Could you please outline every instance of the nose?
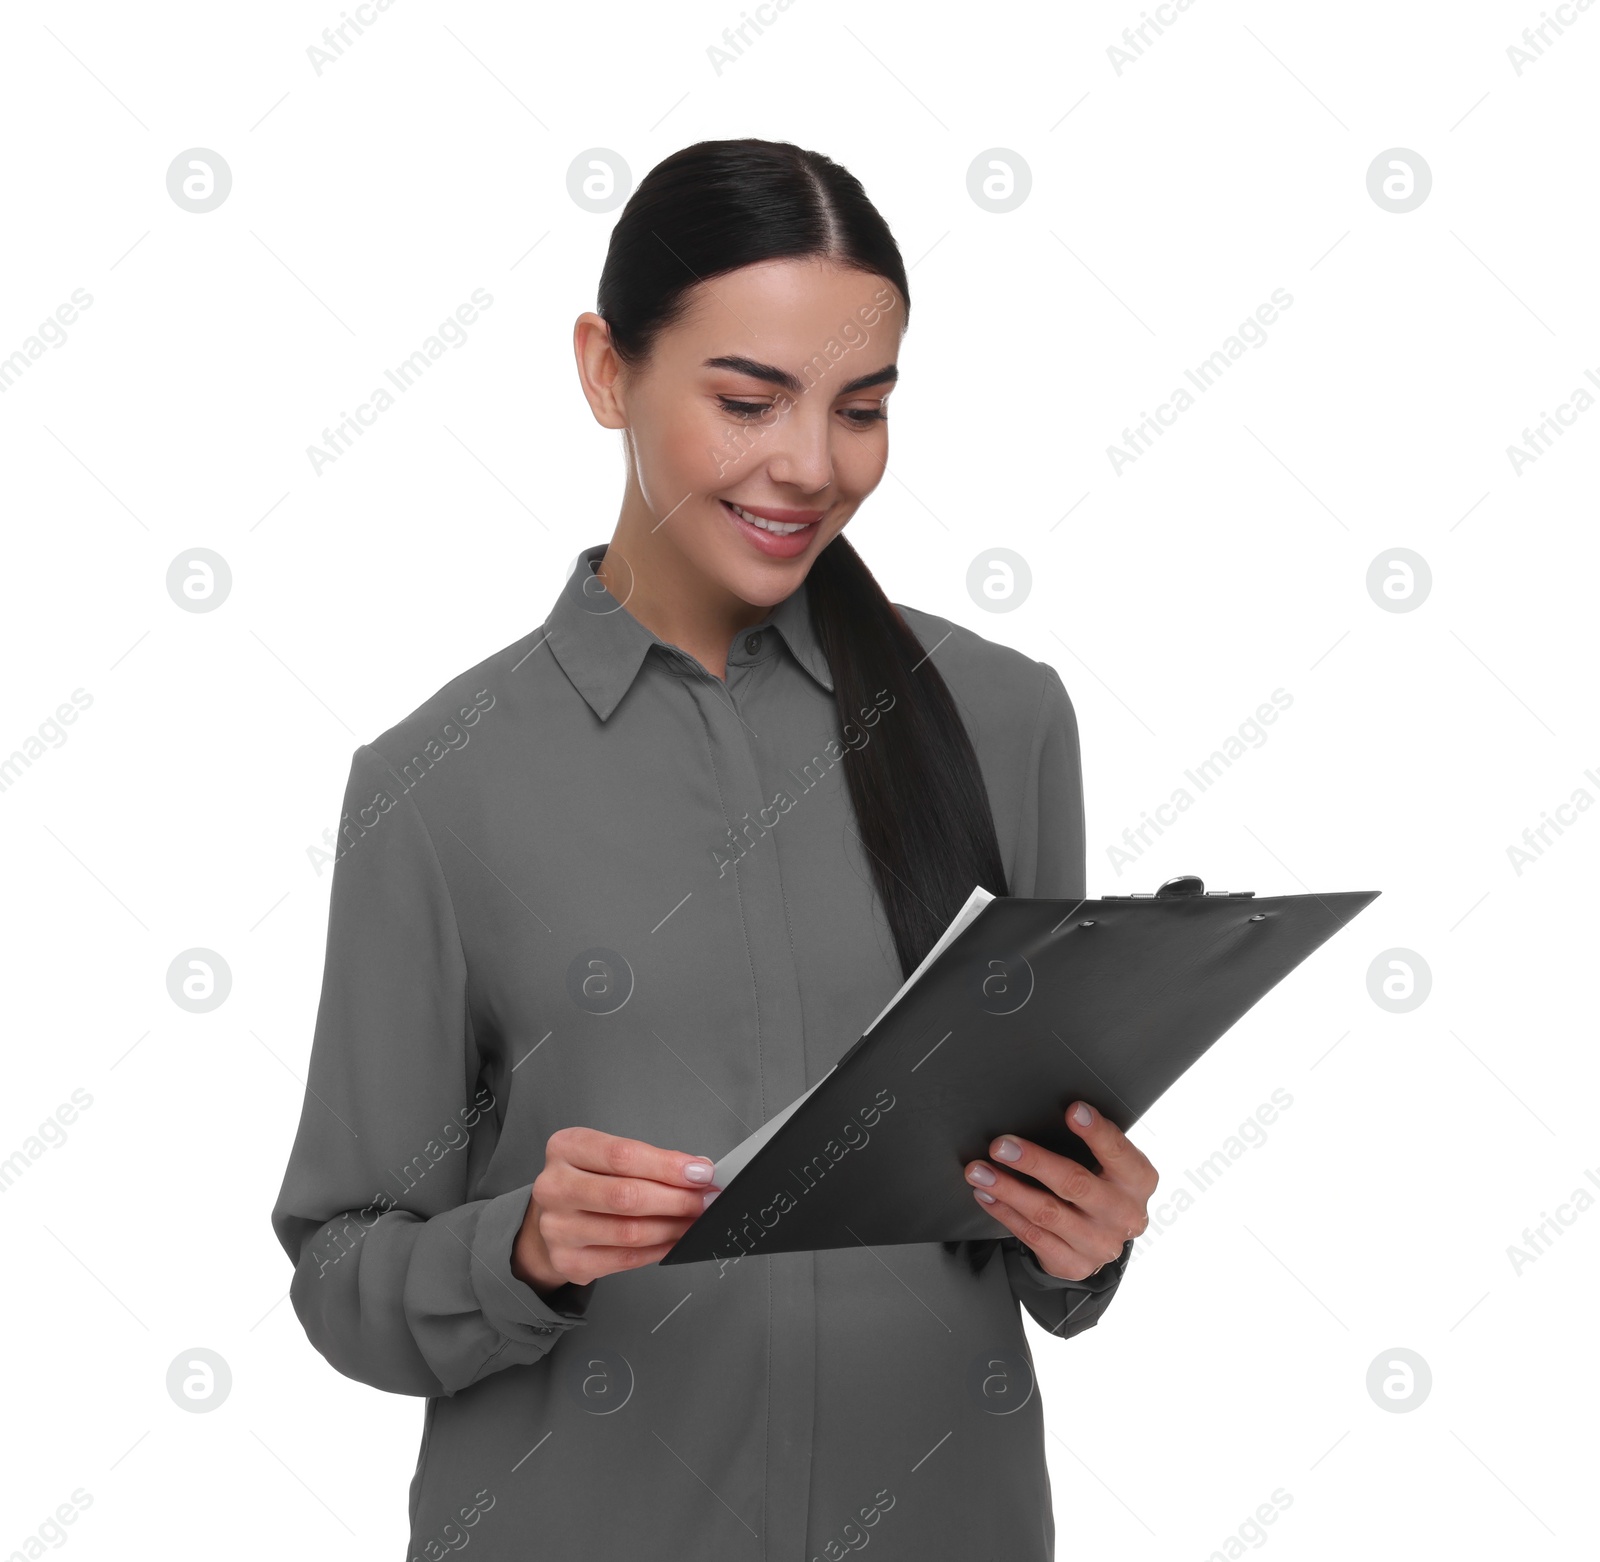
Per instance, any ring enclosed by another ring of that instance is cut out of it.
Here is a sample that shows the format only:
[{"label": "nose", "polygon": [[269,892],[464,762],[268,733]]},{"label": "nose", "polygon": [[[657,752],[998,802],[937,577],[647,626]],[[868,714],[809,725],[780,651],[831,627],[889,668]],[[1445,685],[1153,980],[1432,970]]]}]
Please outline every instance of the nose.
[{"label": "nose", "polygon": [[771,425],[763,440],[767,447],[765,465],[768,474],[775,484],[809,495],[819,493],[832,482],[831,428],[828,422],[828,409],[820,398],[802,396]]}]

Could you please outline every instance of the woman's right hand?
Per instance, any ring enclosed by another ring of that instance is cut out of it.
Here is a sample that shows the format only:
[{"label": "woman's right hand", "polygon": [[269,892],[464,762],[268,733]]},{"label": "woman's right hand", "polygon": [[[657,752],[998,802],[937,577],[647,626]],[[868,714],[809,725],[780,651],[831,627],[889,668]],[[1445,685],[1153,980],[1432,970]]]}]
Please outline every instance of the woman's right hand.
[{"label": "woman's right hand", "polygon": [[567,1284],[585,1285],[603,1275],[655,1262],[665,1255],[720,1190],[712,1188],[713,1163],[708,1159],[581,1127],[568,1127],[553,1133],[547,1143],[545,1166],[533,1184],[528,1209],[512,1250],[512,1273],[543,1295]]}]

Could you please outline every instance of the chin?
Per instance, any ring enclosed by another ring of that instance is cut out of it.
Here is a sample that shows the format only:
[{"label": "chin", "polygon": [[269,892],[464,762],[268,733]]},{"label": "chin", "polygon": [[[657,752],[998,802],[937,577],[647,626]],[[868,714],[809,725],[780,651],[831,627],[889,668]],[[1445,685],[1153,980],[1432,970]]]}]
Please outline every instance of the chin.
[{"label": "chin", "polygon": [[734,595],[753,606],[768,608],[775,606],[799,588],[809,570],[811,559],[809,554],[793,560],[771,561],[723,560],[723,567],[716,572],[723,585]]}]

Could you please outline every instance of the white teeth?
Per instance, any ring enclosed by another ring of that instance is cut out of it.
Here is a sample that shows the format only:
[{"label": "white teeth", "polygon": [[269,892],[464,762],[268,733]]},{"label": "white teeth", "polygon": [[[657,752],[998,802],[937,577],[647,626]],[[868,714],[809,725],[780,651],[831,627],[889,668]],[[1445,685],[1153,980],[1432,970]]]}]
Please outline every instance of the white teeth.
[{"label": "white teeth", "polygon": [[732,502],[727,502],[737,515],[752,525],[778,535],[789,535],[806,529],[810,523],[788,524],[765,520],[746,511]]}]

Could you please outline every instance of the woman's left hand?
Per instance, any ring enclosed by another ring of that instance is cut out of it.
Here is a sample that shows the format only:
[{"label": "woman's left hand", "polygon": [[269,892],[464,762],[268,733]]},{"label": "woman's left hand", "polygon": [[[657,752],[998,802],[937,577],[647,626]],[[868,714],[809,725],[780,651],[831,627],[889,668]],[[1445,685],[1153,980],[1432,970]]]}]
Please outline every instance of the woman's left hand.
[{"label": "woman's left hand", "polygon": [[[1059,1278],[1081,1281],[1120,1256],[1124,1242],[1143,1233],[1148,1225],[1147,1203],[1158,1185],[1158,1175],[1147,1157],[1111,1122],[1086,1103],[1077,1102],[1066,1113],[1067,1124],[1088,1146],[1102,1170],[1095,1174],[1076,1161],[1012,1134],[995,1139],[989,1147],[995,1163],[978,1159],[966,1165],[966,1178],[984,1209],[1011,1230],[1033,1252],[1044,1271]],[[1011,1174],[1014,1170],[1045,1185],[1043,1190]]]}]

